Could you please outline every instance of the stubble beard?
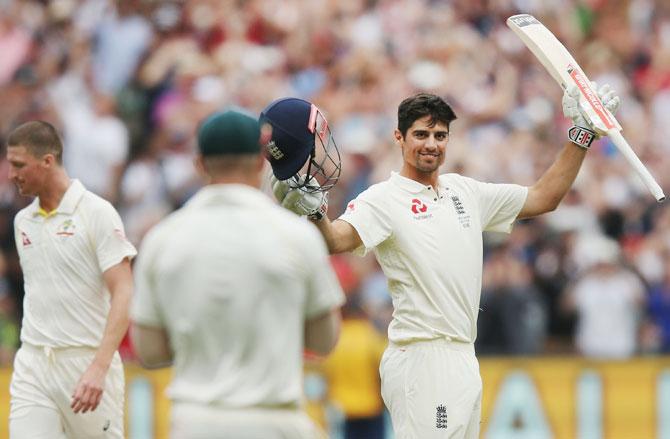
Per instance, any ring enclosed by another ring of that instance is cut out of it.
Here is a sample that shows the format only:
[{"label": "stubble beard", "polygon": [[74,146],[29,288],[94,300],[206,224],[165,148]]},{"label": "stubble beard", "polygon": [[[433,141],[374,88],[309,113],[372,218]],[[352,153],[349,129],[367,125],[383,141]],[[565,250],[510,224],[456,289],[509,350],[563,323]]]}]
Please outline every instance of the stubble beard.
[{"label": "stubble beard", "polygon": [[443,164],[444,160],[441,158],[444,156],[437,156],[432,160],[428,161],[418,154],[417,157],[416,164],[417,170],[423,173],[430,173],[434,172],[439,169],[439,167]]},{"label": "stubble beard", "polygon": [[15,183],[15,186],[20,196],[29,197],[35,197],[37,196],[34,192],[29,190],[30,188],[25,185],[27,184],[24,183],[20,185],[17,183]]},{"label": "stubble beard", "polygon": [[14,184],[16,189],[19,194],[19,195],[23,196],[27,195],[25,193],[24,185],[21,185],[15,182]]}]

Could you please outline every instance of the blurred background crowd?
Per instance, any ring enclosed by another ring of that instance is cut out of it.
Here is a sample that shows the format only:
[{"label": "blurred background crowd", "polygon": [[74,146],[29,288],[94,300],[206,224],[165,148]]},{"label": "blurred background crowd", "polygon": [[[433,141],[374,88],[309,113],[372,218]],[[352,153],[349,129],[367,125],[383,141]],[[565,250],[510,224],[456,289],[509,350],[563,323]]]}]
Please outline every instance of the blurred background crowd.
[{"label": "blurred background crowd", "polygon": [[[670,189],[670,3],[662,0],[216,0],[153,1],[145,0],[0,0],[0,142],[15,125],[32,118],[50,121],[58,127],[65,140],[64,160],[70,176],[80,179],[86,187],[113,202],[122,215],[129,238],[138,245],[148,228],[188,199],[200,185],[192,165],[196,126],[205,115],[228,105],[239,105],[258,114],[273,99],[293,95],[315,102],[327,115],[343,157],[342,179],[330,194],[330,217],[337,217],[356,194],[400,167],[401,157],[393,138],[398,103],[413,92],[427,91],[446,97],[459,117],[452,125],[445,172],[457,172],[485,181],[532,185],[552,161],[565,140],[569,122],[561,115],[561,90],[504,22],[509,15],[531,12],[559,37],[593,81],[612,84],[624,102],[618,116],[629,142],[668,194]],[[670,209],[655,202],[607,138],[593,144],[572,191],[554,213],[519,223],[510,236],[487,233],[477,352],[481,355],[575,354],[598,358],[623,359],[634,355],[670,353]],[[374,260],[346,255],[331,259],[348,296],[341,346],[324,369],[329,380],[359,387],[374,380],[391,310],[385,280]],[[22,287],[12,228],[13,215],[31,200],[19,197],[8,177],[3,151],[0,162],[0,364],[9,365],[16,347],[21,313]],[[347,408],[360,416],[381,410],[379,399],[355,400]],[[123,355],[133,361],[129,347]]]}]

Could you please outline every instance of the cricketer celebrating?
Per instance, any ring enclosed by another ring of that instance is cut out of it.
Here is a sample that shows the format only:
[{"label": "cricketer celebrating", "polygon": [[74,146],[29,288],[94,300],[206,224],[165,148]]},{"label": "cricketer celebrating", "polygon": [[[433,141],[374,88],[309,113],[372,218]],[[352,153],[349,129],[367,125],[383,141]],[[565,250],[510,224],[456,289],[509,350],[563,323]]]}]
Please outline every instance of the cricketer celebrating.
[{"label": "cricketer celebrating", "polygon": [[339,331],[339,309],[345,297],[329,262],[326,246],[315,227],[285,211],[259,190],[264,160],[261,147],[261,129],[256,119],[237,109],[211,115],[199,127],[197,167],[207,183],[185,206],[159,223],[144,239],[135,269],[137,291],[132,308],[132,338],[139,357],[147,367],[160,367],[174,362],[174,376],[167,392],[172,402],[172,436],[176,438],[248,438],[315,439],[322,435],[301,408],[302,390],[302,361],[304,348],[324,356],[334,347]]},{"label": "cricketer celebrating", "polygon": [[[577,106],[579,91],[575,88],[563,95],[563,113],[574,121],[572,134],[555,161],[532,187],[509,184],[487,184],[456,174],[439,175],[439,168],[444,163],[451,122],[457,118],[449,105],[441,97],[421,93],[405,99],[399,106],[395,138],[403,157],[403,166],[399,173],[393,173],[387,181],[371,186],[350,203],[342,217],[332,222],[325,216],[326,194],[305,188],[303,176],[273,182],[273,191],[283,206],[301,215],[306,215],[319,227],[331,253],[352,251],[361,255],[372,249],[387,278],[394,306],[393,318],[388,330],[389,344],[380,364],[383,399],[390,412],[397,438],[477,438],[479,434],[482,385],[474,349],[481,285],[483,258],[482,231],[510,232],[515,219],[532,217],[555,209],[572,184],[595,134]],[[598,91],[601,101],[613,113],[621,101],[607,85]],[[273,148],[288,149],[292,147],[273,139]],[[311,179],[311,186],[319,185],[318,179]],[[276,130],[281,127],[269,120]]]},{"label": "cricketer celebrating", "polygon": [[77,180],[71,180],[62,166],[62,143],[54,127],[45,122],[33,121],[19,126],[8,136],[7,159],[10,165],[9,178],[16,184],[21,195],[34,196],[34,201],[16,215],[14,222],[15,240],[23,272],[25,291],[20,348],[16,355],[10,388],[11,404],[9,419],[10,439],[62,438],[124,438],[124,371],[117,349],[128,327],[128,313],[132,290],[131,259],[137,251],[125,238],[121,219],[111,204],[89,191]]}]

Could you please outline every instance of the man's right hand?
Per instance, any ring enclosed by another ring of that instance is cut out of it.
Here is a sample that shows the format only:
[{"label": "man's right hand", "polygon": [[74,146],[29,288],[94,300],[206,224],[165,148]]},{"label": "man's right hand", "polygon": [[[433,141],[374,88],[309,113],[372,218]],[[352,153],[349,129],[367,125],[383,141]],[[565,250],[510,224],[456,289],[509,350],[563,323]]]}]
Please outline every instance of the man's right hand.
[{"label": "man's right hand", "polygon": [[[306,179],[305,175],[301,176],[298,182],[290,179],[281,181],[277,179],[272,174],[271,182],[273,193],[275,197],[282,206],[295,213],[301,216],[306,216],[313,220],[319,220],[325,216],[327,211],[327,192],[316,191],[309,191],[302,187],[296,187]],[[318,182],[314,179],[307,185],[312,188],[318,187]]]}]

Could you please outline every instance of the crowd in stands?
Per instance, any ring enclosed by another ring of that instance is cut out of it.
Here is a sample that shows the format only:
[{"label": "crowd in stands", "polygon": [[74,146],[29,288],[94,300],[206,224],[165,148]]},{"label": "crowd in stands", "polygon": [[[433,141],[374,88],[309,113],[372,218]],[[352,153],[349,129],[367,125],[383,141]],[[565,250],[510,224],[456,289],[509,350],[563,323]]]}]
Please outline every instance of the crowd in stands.
[{"label": "crowd in stands", "polygon": [[[192,164],[196,126],[207,114],[231,104],[256,112],[283,95],[300,97],[316,103],[327,116],[343,156],[343,176],[330,194],[330,215],[337,218],[351,198],[400,167],[401,156],[393,140],[397,104],[412,93],[425,90],[446,97],[459,117],[452,125],[445,172],[458,172],[485,181],[530,185],[547,168],[565,140],[570,121],[561,115],[561,89],[504,23],[508,16],[525,11],[536,16],[558,36],[593,80],[613,85],[624,102],[618,116],[626,137],[666,192],[670,190],[670,3],[660,0],[605,1],[443,0],[213,0],[154,1],[146,0],[0,0],[0,142],[15,125],[32,118],[50,121],[58,127],[65,140],[64,161],[70,175],[115,204],[123,217],[128,237],[137,245],[151,226],[184,202],[200,186]],[[572,352],[591,357],[622,359],[638,354],[670,353],[670,209],[655,202],[610,141],[604,139],[593,144],[572,191],[557,210],[542,217],[518,223],[510,236],[487,233],[478,345],[479,354],[544,354]],[[20,324],[22,287],[12,228],[13,215],[31,200],[19,197],[9,179],[3,150],[0,160],[0,364],[10,364]],[[384,277],[373,259],[344,255],[332,259],[349,296],[356,322],[365,314],[369,326],[359,326],[361,332],[375,327],[383,337],[392,312]]]}]

